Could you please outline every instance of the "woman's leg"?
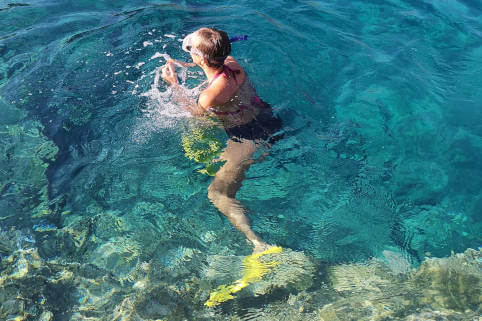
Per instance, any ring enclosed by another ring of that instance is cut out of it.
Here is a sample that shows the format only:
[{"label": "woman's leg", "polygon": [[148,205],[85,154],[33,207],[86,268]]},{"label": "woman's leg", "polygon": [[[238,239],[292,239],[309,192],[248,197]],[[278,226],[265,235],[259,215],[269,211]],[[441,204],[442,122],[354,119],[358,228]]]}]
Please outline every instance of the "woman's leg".
[{"label": "woman's leg", "polygon": [[240,231],[244,233],[248,240],[252,242],[254,246],[254,252],[259,252],[265,250],[268,246],[251,228],[249,219],[246,215],[243,207],[239,201],[235,199],[235,195],[242,185],[242,182],[245,177],[245,173],[254,161],[252,157],[255,151],[255,145],[253,141],[242,139],[240,143],[229,139],[225,150],[220,158],[226,162],[217,172],[208,190],[208,196],[211,201],[218,210],[223,213],[234,226]]}]

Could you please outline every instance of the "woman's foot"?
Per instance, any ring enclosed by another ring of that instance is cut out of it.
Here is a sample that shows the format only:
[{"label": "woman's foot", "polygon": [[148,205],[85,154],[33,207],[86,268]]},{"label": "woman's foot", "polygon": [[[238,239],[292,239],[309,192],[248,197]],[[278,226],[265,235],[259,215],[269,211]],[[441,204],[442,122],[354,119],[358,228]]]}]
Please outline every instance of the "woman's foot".
[{"label": "woman's foot", "polygon": [[272,245],[270,245],[262,241],[255,240],[257,241],[252,241],[253,245],[254,245],[253,254],[257,254],[265,251],[274,246]]}]

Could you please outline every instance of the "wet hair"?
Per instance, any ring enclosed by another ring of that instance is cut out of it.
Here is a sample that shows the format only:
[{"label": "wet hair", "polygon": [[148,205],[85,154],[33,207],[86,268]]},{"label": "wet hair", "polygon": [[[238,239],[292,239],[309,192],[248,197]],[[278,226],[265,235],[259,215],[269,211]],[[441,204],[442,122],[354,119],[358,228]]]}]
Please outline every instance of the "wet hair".
[{"label": "wet hair", "polygon": [[226,58],[231,52],[231,46],[229,38],[226,32],[212,28],[201,28],[196,32],[197,36],[196,47],[198,50],[202,52],[207,61],[207,65],[210,67],[219,67],[223,65]]}]

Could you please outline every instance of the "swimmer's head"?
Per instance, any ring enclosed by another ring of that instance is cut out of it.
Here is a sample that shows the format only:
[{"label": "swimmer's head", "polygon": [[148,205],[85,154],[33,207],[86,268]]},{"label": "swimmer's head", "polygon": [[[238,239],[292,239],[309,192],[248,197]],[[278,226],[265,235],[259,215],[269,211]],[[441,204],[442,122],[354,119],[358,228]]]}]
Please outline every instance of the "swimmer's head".
[{"label": "swimmer's head", "polygon": [[219,67],[223,65],[224,61],[231,51],[231,47],[230,40],[226,32],[212,28],[202,28],[184,38],[182,46],[183,50],[190,53],[192,55],[196,55],[204,59],[205,63],[210,67]]}]

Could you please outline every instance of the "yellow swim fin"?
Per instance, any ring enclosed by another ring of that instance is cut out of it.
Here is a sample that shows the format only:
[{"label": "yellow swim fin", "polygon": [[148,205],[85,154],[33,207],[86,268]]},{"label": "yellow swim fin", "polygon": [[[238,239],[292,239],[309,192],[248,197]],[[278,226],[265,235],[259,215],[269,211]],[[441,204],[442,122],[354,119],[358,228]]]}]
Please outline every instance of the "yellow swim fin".
[{"label": "yellow swim fin", "polygon": [[210,294],[210,298],[205,304],[206,306],[211,307],[218,305],[221,303],[234,298],[232,294],[238,292],[252,283],[260,281],[264,275],[265,275],[269,272],[271,268],[279,264],[277,261],[265,262],[260,261],[259,258],[265,255],[281,253],[282,252],[282,248],[278,246],[274,246],[260,253],[253,254],[248,256],[243,259],[243,263],[244,273],[242,278],[236,281],[231,285],[220,285],[215,291]]}]

